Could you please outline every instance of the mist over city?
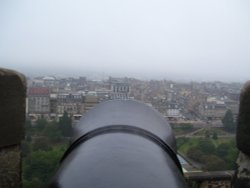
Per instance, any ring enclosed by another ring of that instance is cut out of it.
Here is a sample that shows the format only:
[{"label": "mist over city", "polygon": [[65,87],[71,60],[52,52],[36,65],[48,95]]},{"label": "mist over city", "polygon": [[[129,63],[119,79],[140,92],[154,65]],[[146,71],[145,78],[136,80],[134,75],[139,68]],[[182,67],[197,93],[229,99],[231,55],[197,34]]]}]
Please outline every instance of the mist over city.
[{"label": "mist over city", "polygon": [[1,1],[0,6],[0,66],[21,71],[29,75],[62,75],[81,76],[85,74],[96,75],[126,76],[147,79],[169,79],[185,81],[238,81],[243,82],[249,79],[250,45],[250,20],[249,1],[245,0],[241,1],[199,1],[195,0],[187,1],[180,0],[176,1],[153,1],[149,0],[143,1],[138,0],[134,1],[118,2],[114,0],[109,0],[104,2],[96,0],[92,1],[35,1],[29,0],[17,1]]}]

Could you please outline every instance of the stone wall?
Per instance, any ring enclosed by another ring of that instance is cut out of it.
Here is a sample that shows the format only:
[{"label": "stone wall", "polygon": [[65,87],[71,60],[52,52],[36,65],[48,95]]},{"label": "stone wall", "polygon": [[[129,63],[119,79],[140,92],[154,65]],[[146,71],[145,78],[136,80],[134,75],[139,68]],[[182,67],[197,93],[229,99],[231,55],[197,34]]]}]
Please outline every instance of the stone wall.
[{"label": "stone wall", "polygon": [[190,188],[231,188],[233,181],[234,175],[234,171],[212,171],[208,172],[190,172],[184,173],[187,183],[189,187]]},{"label": "stone wall", "polygon": [[237,188],[246,187],[250,187],[250,81],[248,81],[243,88],[241,92],[240,99],[240,103],[238,119],[237,126],[237,132],[236,136],[237,146],[240,151],[237,161],[236,177],[235,186]]},{"label": "stone wall", "polygon": [[20,146],[24,133],[25,111],[25,106],[26,88],[25,77],[21,74],[11,70],[4,69],[0,69],[0,188],[16,188],[21,187],[21,153]]}]

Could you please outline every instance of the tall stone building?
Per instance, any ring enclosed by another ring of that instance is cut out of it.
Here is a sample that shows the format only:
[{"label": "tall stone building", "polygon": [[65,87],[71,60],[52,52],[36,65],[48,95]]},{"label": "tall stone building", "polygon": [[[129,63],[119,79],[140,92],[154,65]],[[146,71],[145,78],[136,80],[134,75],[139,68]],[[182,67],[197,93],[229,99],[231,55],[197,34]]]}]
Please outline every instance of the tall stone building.
[{"label": "tall stone building", "polygon": [[111,92],[111,99],[127,99],[129,98],[130,88],[129,83],[124,79],[118,79],[110,78]]},{"label": "tall stone building", "polygon": [[64,114],[62,113],[67,112],[69,114],[77,114],[82,113],[81,108],[82,110],[83,100],[83,96],[81,94],[77,93],[62,93],[57,95],[57,114]]},{"label": "tall stone building", "polygon": [[30,87],[28,91],[28,113],[31,114],[49,114],[50,112],[50,93],[49,88],[45,87]]},{"label": "tall stone building", "polygon": [[87,93],[84,98],[84,112],[86,112],[91,109],[99,102],[98,99],[97,93],[93,91],[91,91]]}]

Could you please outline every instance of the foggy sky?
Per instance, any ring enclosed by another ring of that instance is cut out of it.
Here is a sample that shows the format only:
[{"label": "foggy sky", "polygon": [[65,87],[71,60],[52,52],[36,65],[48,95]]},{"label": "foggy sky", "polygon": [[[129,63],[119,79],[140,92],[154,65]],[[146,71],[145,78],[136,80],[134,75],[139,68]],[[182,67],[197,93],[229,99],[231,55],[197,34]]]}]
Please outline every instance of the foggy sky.
[{"label": "foggy sky", "polygon": [[104,0],[21,0],[0,0],[0,67],[10,68],[25,72],[40,73],[45,72],[50,74],[64,72],[80,75],[85,72],[97,72],[109,74],[120,74],[124,76],[131,76],[174,79],[195,80],[245,81],[250,78],[250,0],[244,0],[155,0]]}]

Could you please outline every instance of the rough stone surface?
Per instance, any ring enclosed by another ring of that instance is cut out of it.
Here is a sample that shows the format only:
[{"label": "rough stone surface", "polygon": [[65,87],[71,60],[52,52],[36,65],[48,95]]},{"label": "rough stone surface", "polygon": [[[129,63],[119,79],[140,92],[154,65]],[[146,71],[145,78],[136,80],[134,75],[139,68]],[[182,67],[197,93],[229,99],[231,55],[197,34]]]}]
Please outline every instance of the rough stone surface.
[{"label": "rough stone surface", "polygon": [[238,158],[236,162],[238,167],[237,172],[237,178],[250,178],[250,156],[247,155],[242,152],[240,152]]},{"label": "rough stone surface", "polygon": [[17,146],[11,146],[3,148],[0,149],[0,187],[3,188],[14,188],[21,187],[21,162],[20,164],[21,159],[20,150],[20,146],[16,145]]},{"label": "rough stone surface", "polygon": [[250,81],[246,83],[241,92],[240,100],[240,104],[238,120],[237,131],[236,137],[237,143],[238,148],[243,152],[249,155],[250,155]]},{"label": "rough stone surface", "polygon": [[9,70],[5,69],[0,69],[0,147],[8,146],[18,144],[20,144],[20,142],[23,137],[23,127],[25,119],[25,104],[26,88],[25,79],[23,75],[14,71]]},{"label": "rough stone surface", "polygon": [[240,151],[238,158],[236,162],[237,163],[236,176],[234,187],[238,188],[245,187],[250,187],[250,81],[248,81],[243,88],[241,92],[240,101],[240,105],[238,118],[237,127],[237,132],[236,136],[237,146]]},{"label": "rough stone surface", "polygon": [[236,162],[237,166],[236,173],[236,178],[234,183],[234,187],[237,188],[250,187],[250,156],[245,154],[242,152],[240,152]]},{"label": "rough stone surface", "polygon": [[202,182],[199,186],[199,188],[227,188],[231,187],[231,181],[227,180],[216,181],[210,180],[212,181],[206,181]]},{"label": "rough stone surface", "polygon": [[5,69],[0,69],[0,188],[16,188],[21,187],[21,155],[20,144],[24,134],[25,110],[25,106],[26,88],[25,79],[23,75],[14,71],[9,70]]}]

